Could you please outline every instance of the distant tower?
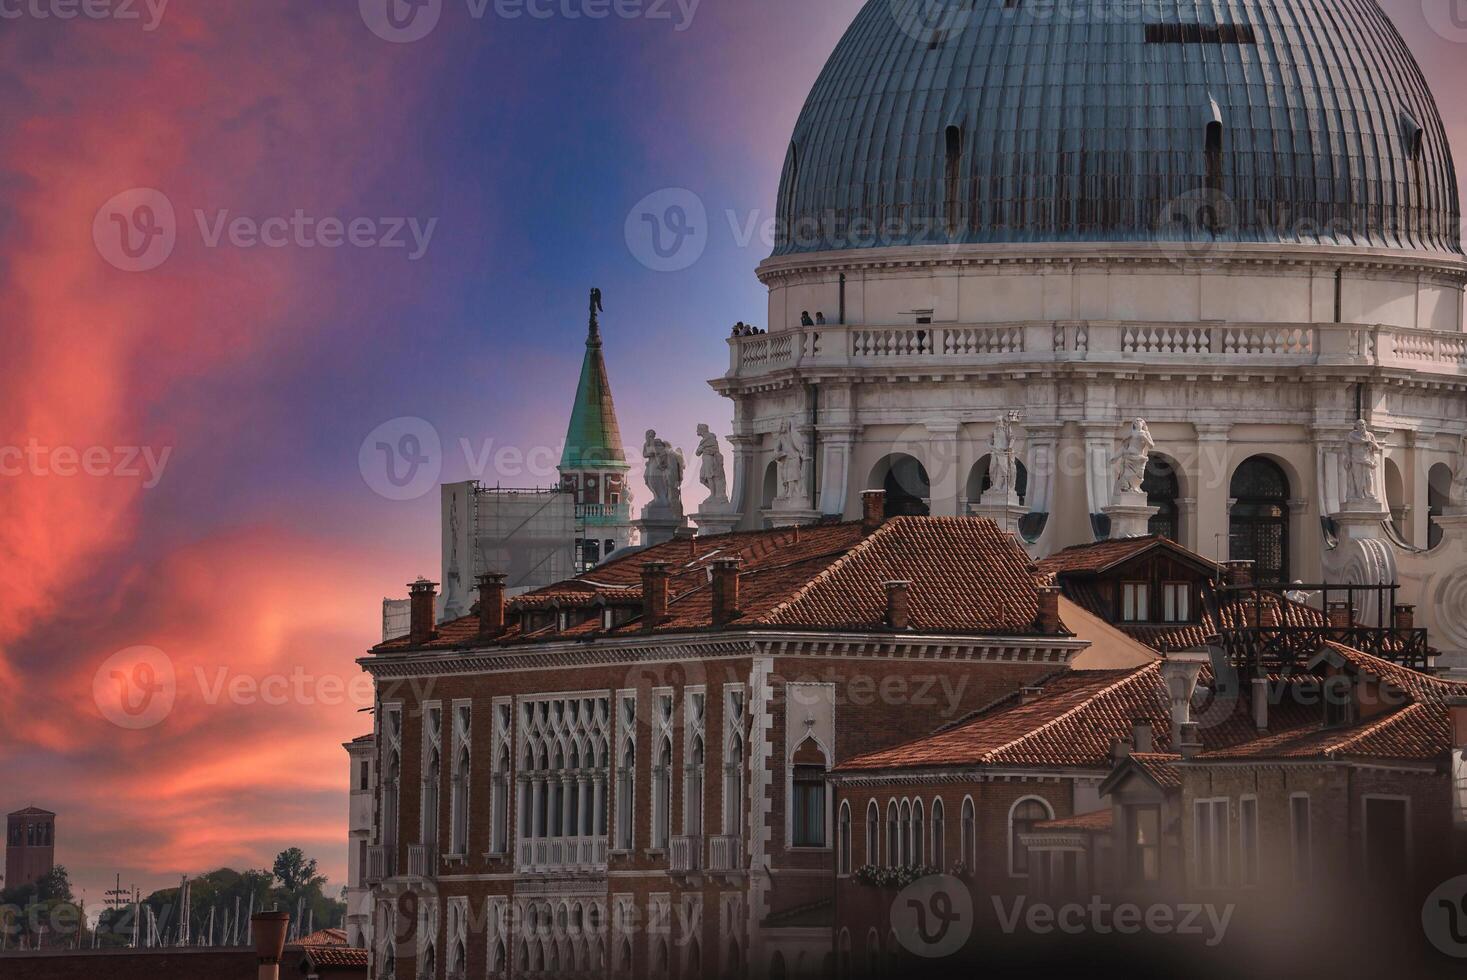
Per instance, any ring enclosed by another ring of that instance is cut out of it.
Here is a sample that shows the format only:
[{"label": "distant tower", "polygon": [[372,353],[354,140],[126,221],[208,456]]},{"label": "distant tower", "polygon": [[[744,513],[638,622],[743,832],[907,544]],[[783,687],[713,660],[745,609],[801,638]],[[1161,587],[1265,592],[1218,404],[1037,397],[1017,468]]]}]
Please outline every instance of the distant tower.
[{"label": "distant tower", "polygon": [[602,351],[599,316],[603,309],[599,288],[591,291],[588,339],[579,382],[559,469],[563,488],[576,494],[576,518],[581,531],[577,546],[577,563],[581,569],[589,568],[632,543],[631,504],[627,479],[628,467]]},{"label": "distant tower", "polygon": [[8,814],[7,819],[5,888],[36,882],[54,867],[55,832],[55,813],[34,807],[30,807]]}]

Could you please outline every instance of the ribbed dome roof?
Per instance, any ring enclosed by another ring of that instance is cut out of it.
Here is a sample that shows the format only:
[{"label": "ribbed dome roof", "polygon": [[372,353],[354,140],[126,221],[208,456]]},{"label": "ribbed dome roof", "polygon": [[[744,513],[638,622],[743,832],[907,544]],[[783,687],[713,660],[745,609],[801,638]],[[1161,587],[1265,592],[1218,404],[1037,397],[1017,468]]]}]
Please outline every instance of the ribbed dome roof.
[{"label": "ribbed dome roof", "polygon": [[854,247],[922,244],[1181,240],[1355,245],[1461,253],[1458,196],[1449,145],[1431,93],[1404,42],[1374,0],[911,0],[869,0],[826,64],[797,122],[781,183],[778,255]]}]

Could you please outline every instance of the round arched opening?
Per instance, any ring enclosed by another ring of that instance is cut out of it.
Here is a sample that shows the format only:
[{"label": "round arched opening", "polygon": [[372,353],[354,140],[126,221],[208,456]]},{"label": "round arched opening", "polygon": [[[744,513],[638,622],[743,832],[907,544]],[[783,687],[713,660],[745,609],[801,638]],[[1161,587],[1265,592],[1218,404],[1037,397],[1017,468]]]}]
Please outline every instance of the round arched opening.
[{"label": "round arched opening", "polygon": [[1453,478],[1453,471],[1447,464],[1439,463],[1431,467],[1428,477],[1428,503],[1430,519],[1427,544],[1428,548],[1435,548],[1440,544],[1443,536],[1441,529],[1435,519],[1444,515],[1445,509],[1450,503],[1451,486]]},{"label": "round arched opening", "polygon": [[1406,499],[1403,477],[1396,462],[1388,458],[1384,462],[1383,471],[1386,497],[1392,524],[1398,536],[1409,541],[1409,506]]},{"label": "round arched opening", "polygon": [[1141,489],[1147,496],[1149,506],[1158,508],[1157,512],[1149,521],[1149,532],[1181,543],[1181,492],[1177,464],[1166,456],[1152,455],[1148,461]]},{"label": "round arched opening", "polygon": [[885,517],[908,516],[926,516],[930,514],[930,481],[925,467],[914,457],[904,454],[893,454],[880,461],[873,471],[869,485],[871,489],[884,489],[886,496]]},{"label": "round arched opening", "polygon": [[[966,490],[968,501],[973,504],[981,503],[982,495],[993,486],[989,469],[992,455],[985,455],[972,467],[967,481]],[[1014,485],[1020,504],[1026,503],[1028,492],[1028,471],[1023,462],[1015,461]]]},{"label": "round arched opening", "polygon": [[1287,583],[1290,568],[1289,511],[1290,487],[1287,475],[1279,465],[1266,457],[1254,456],[1242,463],[1234,473],[1230,486],[1230,495],[1234,500],[1230,516],[1230,554],[1232,559],[1253,561],[1255,580],[1261,583]]},{"label": "round arched opening", "polygon": [[766,510],[772,508],[775,499],[778,494],[778,462],[771,461],[766,468],[763,480],[761,494],[761,509]]}]

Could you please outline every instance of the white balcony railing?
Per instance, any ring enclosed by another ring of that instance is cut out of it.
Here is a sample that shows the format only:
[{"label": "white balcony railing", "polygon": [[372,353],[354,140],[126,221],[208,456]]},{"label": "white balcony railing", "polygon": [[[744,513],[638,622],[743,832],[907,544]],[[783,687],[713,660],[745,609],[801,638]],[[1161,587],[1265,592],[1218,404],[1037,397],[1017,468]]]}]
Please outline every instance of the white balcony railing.
[{"label": "white balcony railing", "polygon": [[436,846],[428,844],[418,844],[408,846],[407,873],[409,877],[418,878],[427,878],[436,877],[437,871],[437,861]]},{"label": "white balcony railing", "polygon": [[371,884],[376,884],[387,878],[392,877],[395,871],[393,856],[388,847],[384,845],[368,845],[366,866],[364,870],[365,880]]},{"label": "white balcony railing", "polygon": [[904,326],[826,325],[730,339],[730,379],[751,378],[793,368],[882,367],[897,363],[945,370],[972,364],[1154,361],[1165,365],[1187,360],[1213,366],[1299,365],[1328,364],[1392,367],[1452,376],[1467,376],[1467,334],[1366,324],[1091,321],[1029,321],[1016,323],[908,325]]},{"label": "white balcony railing", "polygon": [[710,838],[708,870],[713,873],[731,873],[745,870],[743,852],[742,839],[737,836],[715,836]]},{"label": "white balcony railing", "polygon": [[519,840],[516,850],[517,861],[516,868],[520,871],[579,870],[605,870],[608,858],[608,846],[606,837],[565,837]]},{"label": "white balcony railing", "polygon": [[675,836],[670,839],[669,856],[669,868],[674,873],[690,873],[702,870],[702,846],[703,838],[699,836]]}]

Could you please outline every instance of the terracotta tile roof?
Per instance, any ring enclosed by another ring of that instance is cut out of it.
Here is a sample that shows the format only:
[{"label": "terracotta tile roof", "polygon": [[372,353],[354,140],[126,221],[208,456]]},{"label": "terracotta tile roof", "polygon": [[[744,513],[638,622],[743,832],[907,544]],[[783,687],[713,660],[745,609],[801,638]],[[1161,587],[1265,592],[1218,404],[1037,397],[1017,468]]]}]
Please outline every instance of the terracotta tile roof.
[{"label": "terracotta tile roof", "polygon": [[[794,528],[675,540],[618,557],[579,577],[515,599],[507,605],[511,626],[495,645],[595,636],[629,636],[643,633],[639,616],[607,631],[595,614],[562,632],[549,625],[525,634],[518,612],[562,608],[589,609],[604,601],[640,605],[643,568],[650,562],[669,563],[669,618],[653,632],[681,632],[712,629],[711,561],[720,558],[741,557],[740,612],[732,628],[884,630],[887,602],[885,583],[895,580],[910,581],[910,626],[913,631],[1032,636],[1037,612],[1037,582],[1028,557],[1016,540],[992,522],[981,519],[898,517],[866,536],[860,523],[826,523]],[[440,624],[428,650],[483,645],[476,615]],[[402,636],[374,648],[381,653],[412,649],[409,639]]]},{"label": "terracotta tile roof", "polygon": [[1013,703],[936,734],[848,760],[837,767],[838,772],[975,765],[1107,769],[1114,740],[1131,735],[1134,719],[1150,719],[1157,742],[1166,743],[1170,736],[1169,708],[1161,682],[1158,662],[1134,670],[1069,672],[1058,676],[1044,686],[1040,696],[1026,704]]},{"label": "terracotta tile roof", "polygon": [[296,944],[302,946],[346,946],[348,937],[345,930],[337,928],[327,928],[313,932],[298,940]]},{"label": "terracotta tile roof", "polygon": [[1113,827],[1113,808],[1107,807],[1102,809],[1066,818],[1037,823],[1032,826],[1033,832],[1109,832]]},{"label": "terracotta tile roof", "polygon": [[365,971],[369,964],[369,950],[343,945],[309,945],[301,943],[290,948],[299,950],[318,968],[359,968]]},{"label": "terracotta tile roof", "polygon": [[1042,573],[1057,575],[1074,574],[1097,574],[1158,547],[1173,550],[1193,561],[1216,570],[1221,567],[1159,534],[1146,537],[1112,540],[1074,546],[1062,550],[1038,562]]},{"label": "terracotta tile roof", "polygon": [[1145,773],[1162,789],[1180,788],[1181,782],[1180,774],[1177,765],[1181,760],[1181,755],[1165,753],[1132,753],[1129,758],[1133,764]]}]

